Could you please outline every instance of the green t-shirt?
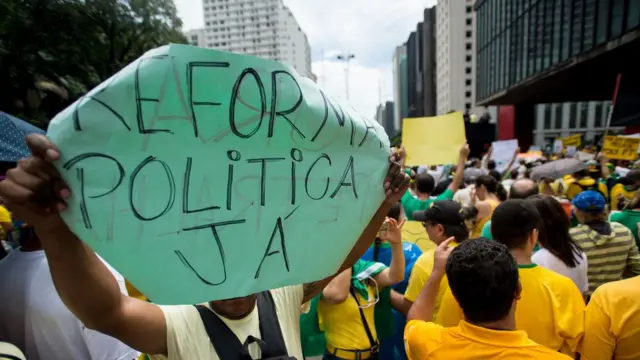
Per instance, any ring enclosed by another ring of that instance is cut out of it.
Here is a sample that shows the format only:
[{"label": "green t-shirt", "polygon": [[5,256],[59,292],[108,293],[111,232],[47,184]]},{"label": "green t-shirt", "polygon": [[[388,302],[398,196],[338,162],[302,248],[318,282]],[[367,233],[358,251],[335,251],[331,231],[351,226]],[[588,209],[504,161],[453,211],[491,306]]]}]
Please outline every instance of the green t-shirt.
[{"label": "green t-shirt", "polygon": [[422,200],[416,198],[407,190],[401,199],[401,203],[405,212],[405,214],[408,220],[413,220],[413,213],[417,211],[423,211],[429,208],[434,201],[447,200],[453,200],[454,192],[448,187],[444,192],[434,199],[430,199]]},{"label": "green t-shirt", "polygon": [[640,245],[638,230],[638,224],[640,221],[640,211],[626,210],[625,211],[617,212],[610,214],[610,222],[617,222],[623,225],[631,231],[634,236],[636,243]]}]

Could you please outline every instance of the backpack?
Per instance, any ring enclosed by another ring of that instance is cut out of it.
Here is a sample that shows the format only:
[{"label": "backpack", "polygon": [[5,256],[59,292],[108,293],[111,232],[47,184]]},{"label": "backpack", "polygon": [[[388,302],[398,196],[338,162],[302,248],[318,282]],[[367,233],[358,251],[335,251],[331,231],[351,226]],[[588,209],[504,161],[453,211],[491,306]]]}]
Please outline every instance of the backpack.
[{"label": "backpack", "polygon": [[221,319],[205,306],[201,305],[194,305],[199,313],[210,340],[220,360],[253,360],[249,353],[249,345],[255,342],[261,349],[261,360],[296,360],[295,358],[288,355],[279,323],[274,302],[271,294],[268,290],[257,294],[257,302],[260,332],[262,339],[258,339],[250,335],[243,344],[225,323]]}]

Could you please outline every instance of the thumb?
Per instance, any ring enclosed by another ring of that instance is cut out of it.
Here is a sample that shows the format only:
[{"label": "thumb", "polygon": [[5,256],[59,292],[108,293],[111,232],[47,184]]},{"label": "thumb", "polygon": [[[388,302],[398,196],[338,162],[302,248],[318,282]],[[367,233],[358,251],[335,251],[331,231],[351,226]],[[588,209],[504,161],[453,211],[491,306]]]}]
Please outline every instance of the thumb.
[{"label": "thumb", "polygon": [[455,237],[450,237],[439,245],[439,248],[443,249],[447,249],[448,248],[450,243],[455,240]]},{"label": "thumb", "polygon": [[40,134],[31,134],[26,137],[26,142],[31,152],[34,156],[39,157],[46,160],[46,161],[51,162],[58,160],[59,156],[59,151],[55,145],[45,136]]}]

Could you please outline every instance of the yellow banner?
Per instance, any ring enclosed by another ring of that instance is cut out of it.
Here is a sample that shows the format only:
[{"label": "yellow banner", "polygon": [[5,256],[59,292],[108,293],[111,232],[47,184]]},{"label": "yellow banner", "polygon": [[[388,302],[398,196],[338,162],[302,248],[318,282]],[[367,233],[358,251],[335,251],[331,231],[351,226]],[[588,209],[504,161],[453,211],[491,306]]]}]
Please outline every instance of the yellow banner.
[{"label": "yellow banner", "polygon": [[402,240],[414,243],[420,248],[423,252],[435,248],[435,244],[430,240],[425,228],[421,222],[415,221],[406,221],[402,228]]},{"label": "yellow banner", "polygon": [[403,120],[402,135],[402,143],[406,149],[407,155],[406,165],[412,166],[419,165],[436,165],[453,164],[457,162],[460,148],[466,141],[465,132],[465,128],[462,113],[458,112],[434,117],[416,118],[408,118]]},{"label": "yellow banner", "polygon": [[616,136],[605,136],[602,152],[608,159],[624,160],[628,160],[632,161],[636,159],[638,154],[638,150],[640,143],[640,138],[636,138]]},{"label": "yellow banner", "polygon": [[562,140],[563,145],[564,149],[570,146],[574,146],[578,149],[581,145],[582,135],[580,134],[575,134],[570,136],[559,139]]}]

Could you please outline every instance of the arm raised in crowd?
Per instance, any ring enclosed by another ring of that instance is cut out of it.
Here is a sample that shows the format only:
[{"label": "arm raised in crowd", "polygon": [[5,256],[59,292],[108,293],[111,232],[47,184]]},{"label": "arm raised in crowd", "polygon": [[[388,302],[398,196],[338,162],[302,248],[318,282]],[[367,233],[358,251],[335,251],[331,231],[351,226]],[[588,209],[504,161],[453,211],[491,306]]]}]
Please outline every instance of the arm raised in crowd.
[{"label": "arm raised in crowd", "polygon": [[302,303],[304,304],[319,294],[332,280],[336,276],[346,270],[351,268],[364,254],[374,241],[391,207],[398,202],[409,186],[410,178],[401,171],[401,167],[396,161],[395,155],[391,155],[389,169],[383,185],[386,197],[385,199],[369,222],[352,249],[336,273],[324,279],[317,281],[304,284],[304,293]]},{"label": "arm raised in crowd", "polygon": [[59,151],[46,137],[39,135],[31,135],[26,139],[33,156],[18,162],[18,166],[7,173],[7,178],[0,183],[0,195],[17,217],[33,226],[45,250],[54,284],[63,302],[87,327],[115,337],[136,350],[151,354],[167,354],[166,325],[163,313],[160,308],[155,305],[123,295],[112,274],[92,250],[73,234],[60,217],[59,211],[66,209],[65,199],[71,195],[52,163],[59,158]]},{"label": "arm raised in crowd", "polygon": [[448,188],[454,193],[459,189],[463,182],[464,178],[464,173],[466,161],[468,156],[470,152],[468,144],[465,143],[460,150],[458,161],[455,172],[455,175],[451,183]]}]

